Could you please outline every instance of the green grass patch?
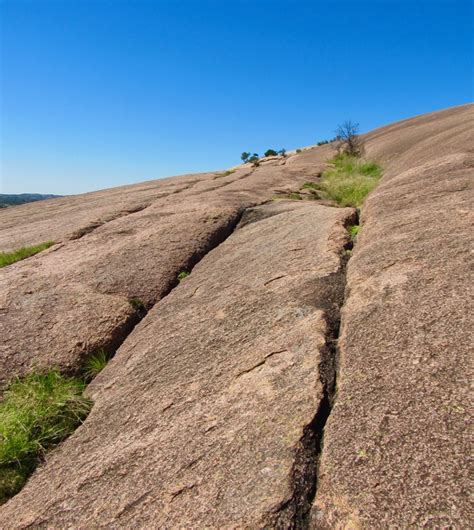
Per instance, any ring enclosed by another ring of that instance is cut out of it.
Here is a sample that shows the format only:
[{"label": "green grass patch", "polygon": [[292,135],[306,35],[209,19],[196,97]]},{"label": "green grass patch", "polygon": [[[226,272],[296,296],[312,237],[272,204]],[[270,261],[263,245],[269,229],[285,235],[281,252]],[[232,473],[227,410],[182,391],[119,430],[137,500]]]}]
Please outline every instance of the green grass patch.
[{"label": "green grass patch", "polygon": [[52,246],[54,243],[53,241],[49,241],[33,246],[20,248],[14,251],[8,252],[0,252],[0,268],[10,265],[16,262],[24,259],[34,255]]},{"label": "green grass patch", "polygon": [[80,379],[64,377],[56,370],[43,375],[34,374],[21,379],[15,379],[6,390],[3,400],[0,404],[0,504],[19,491],[41,457],[47,450],[53,447],[73,432],[86,417],[92,405],[91,401],[81,396],[86,384]]},{"label": "green grass patch", "polygon": [[382,168],[372,161],[366,161],[357,157],[342,154],[336,156],[331,162],[331,166],[323,172],[320,185],[320,189],[326,193],[328,197],[343,206],[349,206],[360,207],[363,203],[366,196],[375,188],[382,173]]},{"label": "green grass patch", "polygon": [[296,193],[290,193],[287,197],[288,199],[293,200],[303,200],[303,198],[300,194],[295,192]]},{"label": "green grass patch", "polygon": [[88,380],[92,379],[105,368],[109,360],[109,356],[105,350],[101,349],[87,359],[84,368],[84,377]]},{"label": "green grass patch", "polygon": [[347,229],[352,238],[354,238],[359,234],[360,230],[360,225],[352,225],[347,228]]},{"label": "green grass patch", "polygon": [[190,273],[186,271],[183,271],[178,274],[178,281],[180,282],[187,278],[188,277]]},{"label": "green grass patch", "polygon": [[302,187],[301,189],[308,189],[319,190],[320,188],[318,184],[314,182],[305,182]]}]

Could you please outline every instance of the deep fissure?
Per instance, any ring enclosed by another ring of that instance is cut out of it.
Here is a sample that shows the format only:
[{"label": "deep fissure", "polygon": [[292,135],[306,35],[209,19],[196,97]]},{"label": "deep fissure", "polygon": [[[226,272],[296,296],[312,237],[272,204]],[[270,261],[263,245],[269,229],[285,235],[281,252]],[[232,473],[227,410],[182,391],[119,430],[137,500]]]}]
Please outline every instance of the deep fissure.
[{"label": "deep fissure", "polygon": [[[182,270],[191,273],[192,269],[209,253],[221,244],[233,233],[240,221],[245,209],[243,209],[236,211],[235,215],[225,224],[212,233],[204,245],[189,256],[187,260],[176,267],[174,277],[170,278],[167,286],[157,299],[146,307],[144,304],[137,308],[127,321],[123,323],[115,329],[110,340],[91,351],[85,352],[80,366],[84,365],[89,357],[99,350],[104,350],[107,354],[109,360],[114,357],[116,352],[153,307],[171,293],[171,291],[179,285],[178,275]],[[80,367],[79,374],[84,370]],[[140,299],[131,298],[131,301]],[[77,375],[77,369],[73,375]]]},{"label": "deep fissure", "polygon": [[[312,505],[317,493],[319,473],[319,464],[323,449],[324,437],[324,431],[335,401],[337,384],[338,343],[341,321],[341,312],[345,302],[346,279],[347,267],[351,251],[354,245],[354,238],[348,237],[347,242],[343,247],[340,259],[340,270],[334,275],[339,283],[341,292],[337,305],[337,311],[325,309],[326,329],[325,346],[321,354],[321,360],[319,364],[319,377],[324,391],[316,412],[312,420],[303,430],[303,435],[300,440],[296,452],[290,480],[292,487],[292,497],[277,508],[272,528],[301,530],[309,528]],[[356,209],[354,216],[346,221],[345,228],[359,223],[359,213]]]},{"label": "deep fissure", "polygon": [[[146,308],[139,299],[130,299],[130,303],[135,310],[127,321],[123,323],[113,331],[111,339],[100,347],[96,348],[92,351],[84,352],[80,360],[80,364],[79,368],[63,371],[64,376],[73,376],[83,381],[88,384],[93,378],[87,377],[85,366],[88,359],[101,348],[107,353],[107,360],[110,360],[139,323],[155,305],[165,298],[179,283],[177,278],[178,271],[174,280],[170,280],[168,287],[158,300]],[[216,248],[226,240],[234,231],[237,227],[246,208],[242,208],[236,210],[234,215],[230,216],[228,221],[211,233],[205,243],[197,251],[193,252],[181,267],[190,272],[207,254]],[[28,470],[28,473],[24,480],[33,473],[35,469],[44,459],[44,454],[40,453],[36,457]],[[8,499],[20,492],[24,484],[24,482],[20,488],[6,498]],[[135,306],[132,301],[136,304],[137,300],[141,303]],[[57,444],[59,446],[67,437]],[[7,501],[5,498],[0,504]]]}]

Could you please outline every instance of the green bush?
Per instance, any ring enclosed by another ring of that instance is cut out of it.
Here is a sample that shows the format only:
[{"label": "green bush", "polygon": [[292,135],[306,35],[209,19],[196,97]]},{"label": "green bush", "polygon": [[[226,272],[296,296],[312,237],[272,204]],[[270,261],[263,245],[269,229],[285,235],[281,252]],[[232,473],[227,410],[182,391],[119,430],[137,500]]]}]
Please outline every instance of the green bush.
[{"label": "green bush", "polygon": [[54,245],[54,241],[49,241],[34,246],[26,247],[22,247],[14,251],[8,252],[0,252],[0,268],[5,266],[10,265],[16,262],[34,255]]},{"label": "green bush", "polygon": [[264,154],[265,157],[273,156],[277,156],[277,151],[272,149],[268,149]]},{"label": "green bush", "polygon": [[257,153],[254,153],[253,155],[248,158],[248,162],[252,163],[253,165],[253,166],[257,167],[260,163],[259,156]]},{"label": "green bush", "polygon": [[0,404],[0,504],[16,493],[22,486],[33,469],[38,459],[49,449],[71,434],[86,417],[90,410],[92,402],[82,396],[85,384],[81,379],[63,377],[57,370],[43,375],[32,374],[22,379],[15,379],[6,390],[4,399]]},{"label": "green bush", "polygon": [[365,161],[355,156],[351,156],[346,154],[338,154],[331,162],[331,166],[323,172],[321,182],[319,186],[321,190],[325,192],[327,196],[343,206],[348,206],[361,207],[366,196],[375,188],[382,173],[382,169],[375,162],[369,161]]},{"label": "green bush", "polygon": [[180,282],[187,278],[188,277],[190,273],[186,271],[183,271],[178,274],[178,281]]}]

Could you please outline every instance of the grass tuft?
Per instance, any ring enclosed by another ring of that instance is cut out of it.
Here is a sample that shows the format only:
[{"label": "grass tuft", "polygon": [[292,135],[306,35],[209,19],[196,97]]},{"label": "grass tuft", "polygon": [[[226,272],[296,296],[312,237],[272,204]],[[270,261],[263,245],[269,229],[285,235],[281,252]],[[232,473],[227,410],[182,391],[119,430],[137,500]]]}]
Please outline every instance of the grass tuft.
[{"label": "grass tuft", "polygon": [[49,241],[33,246],[20,248],[14,251],[8,252],[0,252],[0,268],[10,265],[16,262],[24,259],[34,255],[52,246],[54,243],[53,241]]},{"label": "grass tuft", "polygon": [[132,308],[138,311],[141,311],[146,310],[146,307],[143,301],[139,298],[136,297],[134,298],[129,299],[129,302]]},{"label": "grass tuft", "polygon": [[347,228],[347,229],[349,233],[353,239],[359,234],[360,230],[360,225],[352,225]]},{"label": "grass tuft", "polygon": [[382,173],[382,168],[374,162],[369,161],[365,161],[357,157],[344,154],[339,154],[331,162],[331,167],[324,171],[321,181],[320,188],[332,199],[343,206],[349,206],[360,207],[363,203],[366,196],[375,188]]},{"label": "grass tuft", "polygon": [[40,457],[49,449],[71,434],[80,423],[85,419],[91,408],[91,401],[81,396],[86,383],[78,379],[65,377],[55,370],[43,375],[34,374],[21,379],[15,379],[6,390],[3,400],[0,404],[0,504],[4,502],[21,488]]},{"label": "grass tuft", "polygon": [[84,369],[84,377],[88,380],[92,379],[105,368],[109,360],[109,356],[105,350],[101,349],[87,359]]},{"label": "grass tuft", "polygon": [[305,182],[302,187],[301,189],[311,189],[318,190],[320,189],[318,184],[314,182]]},{"label": "grass tuft", "polygon": [[303,198],[299,193],[295,192],[291,193],[290,193],[287,198],[291,200],[303,200]]},{"label": "grass tuft", "polygon": [[221,173],[216,174],[214,178],[220,178],[228,176],[232,174],[237,170],[233,169],[231,170],[227,170]]},{"label": "grass tuft", "polygon": [[178,274],[178,281],[180,282],[187,278],[188,277],[190,273],[186,271],[183,271]]}]

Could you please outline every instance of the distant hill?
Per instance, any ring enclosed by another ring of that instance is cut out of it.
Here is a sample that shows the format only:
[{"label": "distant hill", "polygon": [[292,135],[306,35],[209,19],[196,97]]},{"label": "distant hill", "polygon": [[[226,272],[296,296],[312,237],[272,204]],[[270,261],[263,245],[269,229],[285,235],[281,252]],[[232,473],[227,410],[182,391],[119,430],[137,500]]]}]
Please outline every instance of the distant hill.
[{"label": "distant hill", "polygon": [[0,208],[4,208],[10,206],[18,205],[30,202],[33,202],[53,198],[57,197],[61,197],[60,195],[44,194],[25,193],[23,194],[0,194]]}]

